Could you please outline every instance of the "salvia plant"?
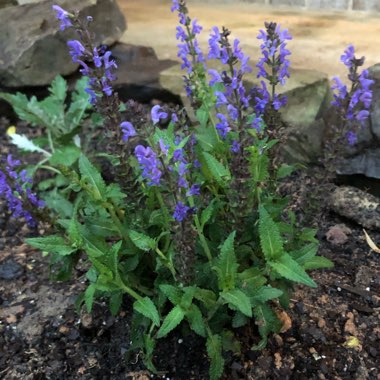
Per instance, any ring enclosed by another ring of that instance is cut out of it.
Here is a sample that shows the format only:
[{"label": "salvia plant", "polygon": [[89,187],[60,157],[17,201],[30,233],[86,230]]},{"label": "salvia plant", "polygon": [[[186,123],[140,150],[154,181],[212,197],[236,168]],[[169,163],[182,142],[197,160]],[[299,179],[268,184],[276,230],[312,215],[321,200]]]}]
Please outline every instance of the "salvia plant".
[{"label": "salvia plant", "polygon": [[[53,6],[62,30],[73,27],[79,38],[67,42],[72,60],[79,64],[81,73],[86,77],[82,91],[95,111],[100,114],[108,149],[101,158],[110,162],[114,179],[106,178],[99,168],[99,156],[90,150],[84,152],[81,144],[75,144],[80,154],[70,154],[65,150],[68,161],[51,159],[57,150],[73,146],[79,123],[87,107],[72,104],[65,115],[64,91],[55,89],[63,80],[58,78],[53,85],[51,103],[60,110],[58,120],[42,115],[53,115],[50,106],[20,98],[7,97],[26,120],[46,128],[48,141],[35,141],[36,151],[46,150],[50,168],[64,180],[60,195],[67,208],[50,207],[54,234],[27,239],[29,244],[51,255],[53,264],[63,278],[81,257],[86,264],[88,287],[78,301],[90,311],[98,297],[108,298],[111,312],[116,315],[126,294],[133,300],[133,309],[130,350],[141,350],[147,368],[154,372],[153,354],[157,339],[164,338],[178,326],[191,330],[204,339],[210,362],[210,379],[219,379],[224,371],[224,351],[240,351],[234,329],[247,325],[255,326],[260,337],[252,348],[261,349],[266,345],[269,334],[282,329],[277,314],[288,305],[290,293],[295,283],[315,287],[316,283],[307,274],[308,270],[331,267],[331,262],[317,254],[318,246],[314,229],[299,227],[294,214],[287,210],[288,200],[278,196],[277,183],[294,169],[288,165],[274,165],[272,151],[277,142],[274,138],[279,109],[286,103],[286,98],[277,93],[278,85],[283,85],[289,76],[288,43],[292,36],[277,23],[266,23],[259,36],[263,56],[257,65],[260,84],[251,90],[243,85],[244,75],[252,70],[238,39],[232,39],[228,29],[214,27],[209,38],[209,51],[204,55],[197,38],[202,29],[195,18],[191,20],[185,0],[173,0],[172,9],[180,17],[177,32],[179,53],[184,71],[184,83],[197,120],[191,120],[184,111],[159,105],[154,106],[148,116],[133,117],[133,111],[142,112],[137,106],[130,103],[131,112],[121,113],[123,107],[112,87],[117,65],[109,51],[95,46],[88,28],[92,17],[82,20],[77,13]],[[31,190],[31,183],[20,162],[9,156],[0,163],[0,192],[15,217],[24,217],[28,223],[36,223],[43,217],[33,212],[43,207],[45,214],[50,212]],[[75,120],[70,115],[71,107],[81,110]],[[207,68],[210,60],[216,61],[221,69]],[[352,79],[365,85],[365,78],[358,79],[353,73]],[[350,116],[361,118],[353,106]]]},{"label": "salvia plant", "polygon": [[338,116],[338,121],[337,125],[332,127],[330,139],[326,147],[326,167],[331,170],[334,170],[334,166],[331,161],[343,155],[346,146],[345,141],[350,146],[354,146],[358,141],[358,135],[362,129],[366,126],[366,122],[370,114],[370,110],[372,102],[372,92],[371,88],[374,83],[369,77],[369,73],[366,69],[359,72],[359,68],[364,65],[365,57],[357,58],[355,55],[355,46],[349,45],[346,49],[341,57],[341,62],[348,68],[348,84],[344,84],[338,76],[333,78],[334,83],[331,88],[333,92],[334,99],[331,103],[336,109]]}]

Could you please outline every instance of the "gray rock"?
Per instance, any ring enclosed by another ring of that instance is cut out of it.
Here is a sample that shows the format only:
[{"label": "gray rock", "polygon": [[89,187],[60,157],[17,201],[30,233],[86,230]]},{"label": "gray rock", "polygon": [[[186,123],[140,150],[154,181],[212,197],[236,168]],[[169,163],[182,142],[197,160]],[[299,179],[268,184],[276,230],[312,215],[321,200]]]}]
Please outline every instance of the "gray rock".
[{"label": "gray rock", "polygon": [[343,160],[339,165],[337,169],[337,173],[341,175],[349,175],[360,174],[364,175],[368,177],[380,179],[380,148],[374,148],[372,149],[368,149],[352,157]]},{"label": "gray rock", "polygon": [[13,6],[18,5],[17,0],[2,0],[0,4],[0,9],[5,8],[11,6]]},{"label": "gray rock", "polygon": [[[288,105],[281,110],[282,119],[288,127],[287,134],[287,140],[282,148],[284,157],[289,161],[294,162],[311,162],[321,155],[322,142],[325,125],[322,118],[328,110],[331,97],[331,93],[328,79],[326,74],[310,70],[302,70],[299,69],[290,71],[290,78],[284,87],[279,86],[278,92],[288,96]],[[180,68],[180,64],[163,71],[160,75],[160,82],[162,87],[175,94],[178,94],[186,108],[190,110],[190,102],[184,89],[182,77],[184,73]],[[247,89],[251,88],[259,83],[254,72],[246,75],[244,81]],[[220,69],[220,64],[211,62],[207,65],[211,68]]]},{"label": "gray rock", "polygon": [[328,202],[331,209],[338,214],[351,220],[368,229],[375,230],[380,230],[380,198],[374,196],[354,187],[342,186],[335,189],[330,196]]},{"label": "gray rock", "polygon": [[121,43],[117,43],[111,48],[112,56],[116,60],[118,67],[116,72],[117,78],[113,85],[114,89],[119,93],[119,97],[123,100],[132,99],[146,102],[154,98],[160,99],[163,101],[171,101],[178,102],[178,98],[174,98],[170,93],[162,88],[159,83],[159,78],[160,72],[176,64],[176,62],[169,60],[159,60],[153,48],[149,47]]},{"label": "gray rock", "polygon": [[69,30],[59,31],[59,25],[51,8],[53,4],[58,3],[66,10],[78,10],[82,16],[91,15],[94,20],[91,26],[91,31],[95,34],[96,44],[112,44],[118,40],[126,29],[125,19],[115,0],[63,0],[59,1],[47,0],[38,3],[0,9],[0,87],[43,86],[49,84],[57,74],[66,75],[72,73],[77,69],[78,65],[71,62],[66,43],[68,39],[76,38],[74,32]]}]

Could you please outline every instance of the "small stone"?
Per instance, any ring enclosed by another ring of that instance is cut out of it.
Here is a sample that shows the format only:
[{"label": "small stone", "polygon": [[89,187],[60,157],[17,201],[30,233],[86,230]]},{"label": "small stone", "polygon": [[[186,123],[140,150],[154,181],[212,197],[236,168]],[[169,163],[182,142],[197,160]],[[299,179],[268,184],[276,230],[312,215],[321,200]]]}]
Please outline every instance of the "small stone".
[{"label": "small stone", "polygon": [[3,262],[0,263],[0,279],[7,280],[13,280],[18,278],[22,275],[24,270],[23,267],[12,259],[8,259]]},{"label": "small stone", "polygon": [[327,231],[326,236],[327,241],[334,245],[341,245],[345,244],[348,240],[348,236],[347,235],[352,231],[349,229],[344,225],[336,225],[334,226],[333,226]]}]

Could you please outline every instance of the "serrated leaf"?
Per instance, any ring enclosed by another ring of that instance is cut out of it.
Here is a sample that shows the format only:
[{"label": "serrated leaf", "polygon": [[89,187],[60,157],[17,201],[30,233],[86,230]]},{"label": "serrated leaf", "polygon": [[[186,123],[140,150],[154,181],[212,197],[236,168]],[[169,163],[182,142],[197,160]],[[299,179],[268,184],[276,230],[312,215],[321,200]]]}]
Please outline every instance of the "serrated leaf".
[{"label": "serrated leaf", "polygon": [[248,320],[247,316],[246,316],[242,313],[239,311],[237,311],[234,316],[232,320],[232,325],[234,328],[238,328],[244,326],[246,323],[247,325]]},{"label": "serrated leaf", "polygon": [[215,305],[216,301],[216,296],[214,292],[210,290],[197,287],[195,287],[194,298],[203,303],[209,309],[210,309]]},{"label": "serrated leaf", "polygon": [[199,335],[203,337],[207,336],[206,335],[206,329],[202,314],[200,310],[196,305],[192,304],[188,310],[186,312],[186,317],[189,323],[191,329]]},{"label": "serrated leaf", "polygon": [[216,201],[214,198],[209,204],[206,209],[203,210],[201,214],[201,228],[203,229],[204,227],[211,218],[216,208]]},{"label": "serrated leaf", "polygon": [[185,314],[181,307],[178,305],[173,308],[165,318],[160,328],[157,333],[157,338],[162,338],[164,337],[181,323],[185,316]]},{"label": "serrated leaf", "polygon": [[268,335],[272,332],[277,332],[281,329],[281,324],[272,310],[267,304],[257,305],[254,309],[253,307],[253,312],[256,320],[256,324],[258,325],[259,332],[262,339],[256,346],[252,347],[253,350],[260,350],[264,348],[267,343],[267,339]]},{"label": "serrated leaf", "polygon": [[218,273],[219,287],[222,290],[226,290],[234,288],[237,274],[238,266],[236,259],[234,248],[234,241],[236,233],[234,230],[228,237],[224,242],[220,248],[220,254],[216,262],[216,266],[212,268]]},{"label": "serrated leaf", "polygon": [[202,151],[212,151],[217,144],[218,142],[217,135],[215,132],[214,128],[206,128],[208,127],[202,128],[202,127],[197,130],[196,137],[196,138],[200,145],[202,149]]},{"label": "serrated leaf", "polygon": [[299,250],[290,252],[291,257],[296,261],[302,266],[306,262],[312,258],[317,254],[318,248],[318,244],[314,243],[311,243],[304,246],[300,249]]},{"label": "serrated leaf", "polygon": [[259,217],[259,231],[261,246],[263,252],[266,260],[271,260],[276,258],[280,256],[283,251],[283,244],[281,236],[278,228],[276,224],[270,216],[266,209],[260,205],[259,210],[260,219]]},{"label": "serrated leaf", "polygon": [[116,316],[120,309],[123,299],[123,293],[121,292],[118,292],[114,293],[110,296],[109,305],[110,310],[112,315],[115,316]]},{"label": "serrated leaf", "polygon": [[220,336],[216,334],[214,335],[209,335],[206,344],[207,353],[210,360],[210,368],[209,372],[210,376],[210,380],[218,380],[222,376],[224,368],[224,360],[222,356],[222,340]]},{"label": "serrated leaf", "polygon": [[85,219],[85,223],[88,227],[89,231],[95,235],[100,237],[104,237],[115,236],[118,232],[118,230],[114,223],[113,223],[111,219],[109,219],[103,218],[99,216],[97,217],[86,217]]},{"label": "serrated leaf", "polygon": [[43,251],[59,255],[61,256],[65,256],[69,255],[78,249],[67,244],[64,238],[58,235],[52,235],[45,237],[29,238],[25,241],[30,245]]},{"label": "serrated leaf", "polygon": [[91,187],[91,192],[95,200],[101,200],[105,196],[106,190],[106,186],[104,181],[99,172],[90,162],[84,155],[81,155],[79,159],[79,166],[80,172],[82,176],[82,180],[85,179]]},{"label": "serrated leaf", "polygon": [[163,284],[159,286],[159,287],[162,293],[169,299],[172,304],[176,305],[180,303],[183,293],[181,290],[176,287],[172,285],[167,284]]},{"label": "serrated leaf", "polygon": [[156,307],[152,300],[148,297],[143,297],[145,298],[135,301],[133,305],[134,309],[135,310],[151,320],[156,326],[159,326],[160,322],[160,318]]},{"label": "serrated leaf", "polygon": [[303,264],[303,268],[306,270],[310,270],[319,269],[325,268],[330,269],[334,267],[334,263],[328,259],[324,257],[320,256],[315,256],[307,261]]},{"label": "serrated leaf", "polygon": [[200,107],[196,112],[196,117],[200,124],[202,128],[205,128],[207,125],[209,118],[209,113],[207,109],[204,108],[206,107]]},{"label": "serrated leaf", "polygon": [[225,185],[225,181],[230,179],[231,176],[229,170],[213,156],[207,152],[203,152],[203,157],[208,168],[213,178],[220,184],[221,184]]},{"label": "serrated leaf", "polygon": [[52,82],[49,88],[49,90],[52,96],[58,101],[62,103],[65,101],[67,90],[67,85],[66,80],[61,76],[59,75],[55,77],[55,78]]},{"label": "serrated leaf", "polygon": [[280,257],[275,260],[277,261],[270,261],[269,264],[276,272],[285,278],[292,281],[301,283],[314,288],[317,287],[316,283],[310,278],[302,267],[294,260],[287,254],[284,254]]},{"label": "serrated leaf", "polygon": [[96,290],[96,285],[94,284],[90,284],[87,288],[84,294],[84,299],[86,306],[88,314],[89,313],[92,311],[93,304],[95,292]]},{"label": "serrated leaf", "polygon": [[248,317],[252,317],[252,308],[250,300],[248,296],[240,290],[238,289],[233,289],[226,292],[224,292],[220,294],[221,298],[223,298],[230,306],[232,305],[234,310],[238,310]]},{"label": "serrated leaf", "polygon": [[61,165],[70,166],[77,161],[81,153],[80,149],[74,145],[68,145],[61,148],[56,149],[52,156],[49,159],[49,163],[52,165]]},{"label": "serrated leaf", "polygon": [[37,152],[42,154],[46,156],[46,157],[50,157],[51,155],[50,153],[34,144],[33,141],[29,140],[25,135],[20,135],[16,133],[15,133],[7,135],[10,137],[12,144],[16,145],[19,148],[25,150],[29,152]]},{"label": "serrated leaf", "polygon": [[153,250],[156,248],[156,241],[148,236],[142,233],[136,231],[130,230],[128,232],[128,236],[129,236],[136,247],[144,251],[148,251]]},{"label": "serrated leaf", "polygon": [[296,170],[296,167],[292,165],[284,164],[283,163],[277,171],[276,176],[276,178],[277,180],[282,179],[289,176],[291,174]]},{"label": "serrated leaf", "polygon": [[282,296],[283,292],[282,290],[268,286],[263,286],[257,290],[257,293],[251,298],[255,306],[257,302],[262,303],[264,303],[270,300],[275,299],[276,299]]}]

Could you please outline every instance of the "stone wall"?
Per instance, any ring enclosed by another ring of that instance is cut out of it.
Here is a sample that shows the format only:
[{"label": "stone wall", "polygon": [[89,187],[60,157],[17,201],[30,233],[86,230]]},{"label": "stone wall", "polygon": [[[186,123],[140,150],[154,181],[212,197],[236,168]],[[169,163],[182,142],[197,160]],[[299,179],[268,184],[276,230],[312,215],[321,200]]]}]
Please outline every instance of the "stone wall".
[{"label": "stone wall", "polygon": [[241,2],[275,6],[288,6],[301,7],[305,9],[314,9],[348,11],[371,11],[380,12],[380,0],[202,0],[208,2],[213,2],[236,3]]}]

